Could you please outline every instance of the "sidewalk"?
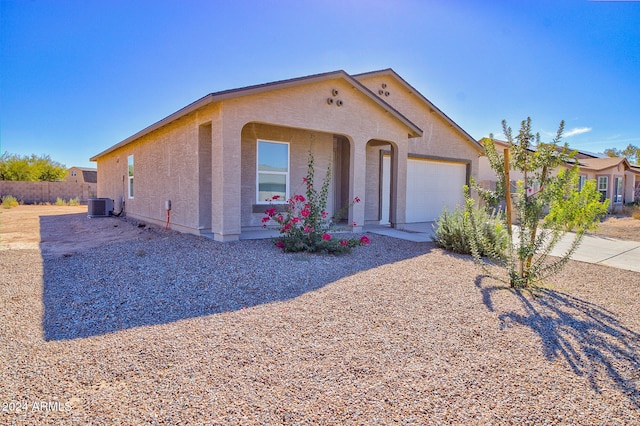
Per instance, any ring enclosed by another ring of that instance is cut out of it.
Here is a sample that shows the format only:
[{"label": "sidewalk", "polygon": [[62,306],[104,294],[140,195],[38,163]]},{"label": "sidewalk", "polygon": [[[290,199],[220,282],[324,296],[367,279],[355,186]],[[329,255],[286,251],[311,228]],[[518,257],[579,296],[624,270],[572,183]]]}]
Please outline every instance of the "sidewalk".
[{"label": "sidewalk", "polygon": [[[626,270],[640,272],[640,242],[615,239],[611,238],[586,235],[571,259],[588,263],[599,264]],[[433,222],[406,224],[403,230],[396,229],[385,226],[365,226],[365,231],[373,233],[416,242],[432,242],[433,230]],[[568,233],[554,248],[551,253],[554,257],[563,255],[570,246],[574,234]]]}]

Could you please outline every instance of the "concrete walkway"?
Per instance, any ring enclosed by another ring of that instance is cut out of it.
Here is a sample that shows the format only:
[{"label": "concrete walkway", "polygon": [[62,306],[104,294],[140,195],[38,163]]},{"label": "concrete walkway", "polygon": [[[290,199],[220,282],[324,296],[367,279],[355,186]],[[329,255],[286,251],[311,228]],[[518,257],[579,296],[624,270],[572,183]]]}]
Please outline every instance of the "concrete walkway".
[{"label": "concrete walkway", "polygon": [[[586,235],[571,259],[584,262],[604,265],[626,270],[640,272],[640,242],[615,239],[611,238]],[[407,224],[403,231],[385,226],[366,226],[365,231],[373,233],[416,242],[432,242],[433,233],[433,222]],[[554,248],[551,254],[557,256],[564,255],[573,240],[573,234],[569,233]]]}]

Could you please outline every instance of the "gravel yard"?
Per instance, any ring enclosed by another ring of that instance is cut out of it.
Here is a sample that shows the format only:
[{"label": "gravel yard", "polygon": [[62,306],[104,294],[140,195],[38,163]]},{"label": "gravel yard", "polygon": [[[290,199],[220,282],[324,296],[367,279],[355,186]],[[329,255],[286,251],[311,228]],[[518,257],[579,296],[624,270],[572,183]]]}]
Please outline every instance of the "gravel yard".
[{"label": "gravel yard", "polygon": [[92,240],[91,224],[116,228],[123,238],[75,251],[56,251],[50,237],[64,224],[62,216],[41,220],[42,248],[16,245],[0,250],[0,381],[0,424],[414,424],[640,424],[640,273],[575,262],[537,294],[517,293],[482,275],[469,257],[449,254],[430,243],[415,243],[370,234],[372,244],[340,257],[282,253],[266,240],[222,244],[195,236],[140,227],[118,218],[83,220],[77,238]]}]

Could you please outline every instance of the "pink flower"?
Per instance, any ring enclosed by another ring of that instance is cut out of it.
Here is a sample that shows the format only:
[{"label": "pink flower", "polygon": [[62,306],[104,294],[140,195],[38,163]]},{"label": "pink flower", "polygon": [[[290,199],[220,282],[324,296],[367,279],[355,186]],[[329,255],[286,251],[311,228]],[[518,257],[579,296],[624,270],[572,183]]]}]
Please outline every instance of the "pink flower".
[{"label": "pink flower", "polygon": [[274,195],[272,198],[272,200],[278,200],[280,197],[280,195]]},{"label": "pink flower", "polygon": [[280,240],[276,242],[276,246],[279,248],[284,248],[285,246],[284,242]]},{"label": "pink flower", "polygon": [[293,217],[291,220],[292,223],[295,224],[301,221],[302,220],[298,217]]},{"label": "pink flower", "polygon": [[370,242],[370,238],[365,235],[360,238],[360,244],[364,245],[368,245]]},{"label": "pink flower", "polygon": [[283,217],[282,215],[279,215],[277,219],[279,222],[282,222],[284,218]]},{"label": "pink flower", "polygon": [[326,218],[328,216],[328,212],[324,211],[321,212],[322,218]]},{"label": "pink flower", "polygon": [[331,235],[327,233],[325,233],[322,235],[322,239],[325,240],[331,240]]},{"label": "pink flower", "polygon": [[347,240],[344,240],[344,239],[340,241],[340,245],[343,246],[347,246],[348,244]]},{"label": "pink flower", "polygon": [[301,203],[306,201],[305,197],[303,195],[297,194],[299,195],[295,195],[295,201],[300,202],[301,202]]},{"label": "pink flower", "polygon": [[277,208],[273,207],[268,209],[264,213],[270,217],[274,216],[276,213],[276,209]]},{"label": "pink flower", "polygon": [[310,215],[310,210],[306,209],[304,209],[300,212],[303,217],[306,218]]},{"label": "pink flower", "polygon": [[285,232],[291,228],[291,224],[288,223],[283,226],[281,231],[284,232]]},{"label": "pink flower", "polygon": [[359,197],[357,195],[354,199],[355,204],[356,203],[359,203],[361,201]]},{"label": "pink flower", "polygon": [[303,183],[307,183],[308,181],[308,177],[303,177],[302,179]]},{"label": "pink flower", "polygon": [[270,221],[270,218],[268,217],[263,217],[262,219],[262,223],[265,224]]},{"label": "pink flower", "polygon": [[304,228],[304,232],[309,233],[313,232],[314,230],[314,228],[309,226],[305,226]]},{"label": "pink flower", "polygon": [[352,222],[352,226],[355,227],[357,226],[357,224],[354,220],[354,222]]}]

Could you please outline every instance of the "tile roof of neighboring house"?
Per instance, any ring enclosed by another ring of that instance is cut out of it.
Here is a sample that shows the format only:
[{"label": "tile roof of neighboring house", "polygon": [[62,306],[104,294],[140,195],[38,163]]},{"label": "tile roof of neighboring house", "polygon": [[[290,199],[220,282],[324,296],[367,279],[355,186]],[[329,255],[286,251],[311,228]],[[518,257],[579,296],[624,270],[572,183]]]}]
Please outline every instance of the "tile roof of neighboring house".
[{"label": "tile roof of neighboring house", "polygon": [[97,171],[97,168],[82,167],[74,166],[69,168],[69,169],[73,168],[84,171]]},{"label": "tile roof of neighboring house", "polygon": [[85,183],[97,183],[97,170],[92,170],[82,169],[83,179]]},{"label": "tile roof of neighboring house", "polygon": [[[599,170],[610,167],[605,165],[612,162],[616,165],[625,158],[609,157],[603,154],[599,154],[569,147],[570,152],[575,150],[576,154],[574,158],[578,160],[580,164],[594,170]],[[494,139],[494,143],[503,147],[508,147],[508,142],[496,139]],[[558,146],[557,149],[559,152],[563,150],[563,146]],[[533,152],[537,149],[532,146],[529,150]],[[590,164],[599,168],[594,169],[586,164]],[[479,139],[481,144],[484,139],[490,139],[488,138]],[[629,167],[632,166],[627,162]]]},{"label": "tile roof of neighboring house", "polygon": [[622,163],[624,164],[626,169],[631,169],[630,165],[627,160],[623,157],[609,157],[605,158],[596,158],[580,159],[579,162],[580,166],[591,170],[598,171],[606,169],[617,166]]},{"label": "tile roof of neighboring house", "polygon": [[343,70],[318,74],[261,84],[211,93],[201,98],[113,146],[92,157],[90,161],[95,161],[99,158],[123,146],[190,113],[208,104],[234,98],[261,93],[274,90],[283,89],[300,85],[340,78],[345,80],[371,100],[393,115],[397,119],[406,125],[410,131],[410,137],[422,136],[422,130],[403,115],[388,104]]}]

